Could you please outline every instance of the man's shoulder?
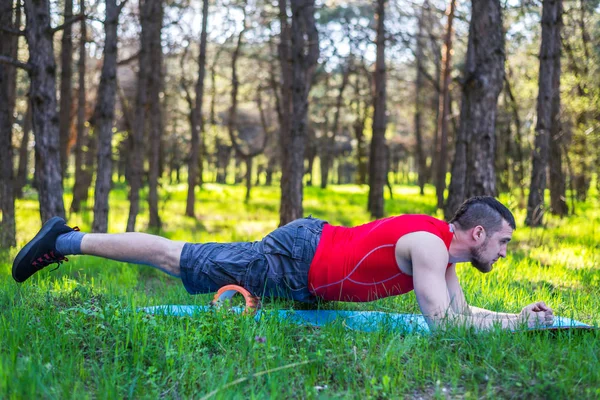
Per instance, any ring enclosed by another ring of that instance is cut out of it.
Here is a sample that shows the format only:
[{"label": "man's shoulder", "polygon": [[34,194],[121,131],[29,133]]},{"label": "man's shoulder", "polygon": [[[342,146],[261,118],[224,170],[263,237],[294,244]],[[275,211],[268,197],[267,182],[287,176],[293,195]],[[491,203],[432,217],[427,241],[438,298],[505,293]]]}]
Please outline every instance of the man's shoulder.
[{"label": "man's shoulder", "polygon": [[448,251],[445,243],[441,237],[433,233],[426,231],[416,231],[403,236],[396,242],[396,251],[403,254],[410,255],[410,257],[437,258],[446,260],[449,258]]}]

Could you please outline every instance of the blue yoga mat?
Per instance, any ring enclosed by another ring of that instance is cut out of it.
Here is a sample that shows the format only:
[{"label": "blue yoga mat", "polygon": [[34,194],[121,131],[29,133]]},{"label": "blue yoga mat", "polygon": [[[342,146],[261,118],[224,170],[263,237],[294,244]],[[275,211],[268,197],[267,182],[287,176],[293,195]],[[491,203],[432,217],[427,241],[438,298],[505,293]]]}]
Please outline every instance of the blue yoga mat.
[{"label": "blue yoga mat", "polygon": [[[392,330],[401,333],[420,333],[425,334],[431,332],[423,316],[418,314],[401,314],[372,311],[319,310],[258,310],[254,317],[257,321],[263,318],[277,318],[301,325],[314,326],[322,326],[336,322],[340,322],[349,329],[368,332],[383,330]],[[142,308],[138,310],[157,315],[182,316],[194,316],[202,313],[214,311],[215,307],[207,306],[165,305]],[[533,328],[529,330],[542,330],[583,329],[594,329],[594,327],[566,317],[555,317],[553,326],[538,328]],[[236,313],[244,312],[244,307],[232,307],[231,310]]]}]

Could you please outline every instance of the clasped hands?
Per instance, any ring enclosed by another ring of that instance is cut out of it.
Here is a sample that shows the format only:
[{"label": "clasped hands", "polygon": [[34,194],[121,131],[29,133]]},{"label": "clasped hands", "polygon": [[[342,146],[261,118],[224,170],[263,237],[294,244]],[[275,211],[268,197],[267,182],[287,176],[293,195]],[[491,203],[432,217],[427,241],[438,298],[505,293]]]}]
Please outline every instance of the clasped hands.
[{"label": "clasped hands", "polygon": [[549,307],[542,301],[534,303],[530,304],[524,307],[519,314],[523,322],[527,323],[528,327],[533,328],[543,326],[552,326],[554,318],[553,310]]}]

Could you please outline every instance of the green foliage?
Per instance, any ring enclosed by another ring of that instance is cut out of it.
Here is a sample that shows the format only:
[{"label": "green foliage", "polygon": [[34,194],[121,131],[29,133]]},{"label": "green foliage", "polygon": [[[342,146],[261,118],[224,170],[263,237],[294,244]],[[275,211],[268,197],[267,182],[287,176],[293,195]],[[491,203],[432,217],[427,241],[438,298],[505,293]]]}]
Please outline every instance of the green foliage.
[{"label": "green foliage", "polygon": [[[217,398],[485,398],[598,398],[600,341],[599,332],[518,334],[497,331],[484,334],[457,331],[427,336],[403,336],[393,332],[362,333],[334,324],[323,328],[301,327],[266,317],[257,323],[250,317],[218,312],[183,318],[148,315],[132,311],[138,307],[165,304],[207,304],[211,295],[189,296],[179,281],[149,267],[118,263],[92,257],[76,256],[54,272],[42,271],[25,284],[16,285],[9,274],[17,248],[0,252],[0,398],[200,398],[209,394]],[[599,324],[600,210],[597,193],[591,193],[588,202],[577,204],[579,215],[562,220],[549,217],[546,229],[533,230],[523,227],[524,211],[515,213],[519,223],[508,258],[499,262],[493,272],[484,276],[467,265],[459,266],[459,276],[472,305],[516,313],[526,304],[543,298],[561,315]],[[207,184],[198,194],[199,219],[184,218],[185,186],[163,187],[164,236],[177,240],[200,241],[258,240],[278,223],[278,188],[256,187],[250,204],[243,203],[244,187]],[[367,187],[332,185],[329,189],[305,188],[305,212],[337,224],[354,225],[370,220],[366,211]],[[417,187],[394,186],[394,200],[386,200],[387,213],[436,213],[433,187],[427,187],[426,196],[420,198]],[[419,312],[413,294],[362,304],[329,304],[325,307],[396,312]],[[28,198],[17,202],[18,243],[22,246],[40,226],[35,198]],[[123,187],[111,192],[110,230],[115,232],[124,230],[128,207]],[[91,226],[90,210],[70,216],[70,222],[86,230]],[[298,306],[280,300],[265,303],[267,309]],[[147,223],[142,209],[140,227]]]}]

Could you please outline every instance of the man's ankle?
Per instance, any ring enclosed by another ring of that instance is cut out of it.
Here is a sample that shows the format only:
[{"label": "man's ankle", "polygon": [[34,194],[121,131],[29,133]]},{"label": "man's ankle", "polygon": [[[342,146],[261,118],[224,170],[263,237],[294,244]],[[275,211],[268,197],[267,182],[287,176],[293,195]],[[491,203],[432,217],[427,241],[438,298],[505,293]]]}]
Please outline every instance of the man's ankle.
[{"label": "man's ankle", "polygon": [[63,255],[74,255],[81,254],[81,244],[84,234],[83,232],[77,231],[72,231],[58,236],[56,242],[55,246],[57,251]]}]

